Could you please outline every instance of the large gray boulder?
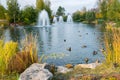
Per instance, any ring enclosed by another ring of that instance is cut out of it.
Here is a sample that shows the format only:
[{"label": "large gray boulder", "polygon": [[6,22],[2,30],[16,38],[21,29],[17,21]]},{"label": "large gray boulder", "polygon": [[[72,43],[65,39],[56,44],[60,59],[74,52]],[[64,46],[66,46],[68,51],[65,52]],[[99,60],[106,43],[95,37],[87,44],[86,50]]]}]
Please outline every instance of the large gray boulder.
[{"label": "large gray boulder", "polygon": [[46,64],[41,64],[35,63],[33,64],[23,72],[20,76],[19,80],[51,80],[53,76],[53,74],[52,73],[47,70],[49,69],[44,69],[44,68]]}]

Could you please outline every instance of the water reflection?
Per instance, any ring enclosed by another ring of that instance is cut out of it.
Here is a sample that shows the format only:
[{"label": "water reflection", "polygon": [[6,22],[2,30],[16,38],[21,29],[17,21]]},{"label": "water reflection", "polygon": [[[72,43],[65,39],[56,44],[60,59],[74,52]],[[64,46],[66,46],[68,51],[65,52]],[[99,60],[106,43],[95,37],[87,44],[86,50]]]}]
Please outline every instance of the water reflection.
[{"label": "water reflection", "polygon": [[[23,29],[18,29],[19,35],[15,35],[18,36],[18,39],[22,39],[24,36],[25,35],[24,31],[28,34],[32,32],[33,34],[38,36],[38,44],[37,42],[38,48],[39,56],[42,54],[46,55],[44,56],[47,58],[43,60],[47,62],[48,63],[53,63],[57,65],[63,65],[68,63],[75,64],[81,63],[85,63],[85,58],[87,58],[89,59],[88,63],[95,62],[96,60],[100,60],[100,61],[104,59],[104,58],[103,54],[98,50],[103,47],[103,41],[100,39],[102,38],[104,33],[101,31],[98,25],[97,26],[91,25],[81,24],[70,24],[64,23],[66,24],[60,24],[58,23],[53,26],[49,27],[38,28],[34,27],[26,27]],[[97,54],[95,55],[93,55],[93,51],[97,51]],[[69,48],[71,48],[71,51],[66,50]],[[83,46],[87,46],[85,47],[83,49]]]}]

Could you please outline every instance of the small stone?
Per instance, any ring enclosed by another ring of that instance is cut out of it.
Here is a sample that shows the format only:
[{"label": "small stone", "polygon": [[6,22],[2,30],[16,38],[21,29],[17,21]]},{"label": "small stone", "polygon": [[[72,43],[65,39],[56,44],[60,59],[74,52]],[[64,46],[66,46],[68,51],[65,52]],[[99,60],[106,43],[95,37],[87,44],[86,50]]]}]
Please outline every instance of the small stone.
[{"label": "small stone", "polygon": [[89,64],[79,64],[75,65],[74,69],[85,68],[95,69],[97,66],[101,65],[101,63],[91,63]]},{"label": "small stone", "polygon": [[56,72],[56,66],[53,64],[46,64],[44,68],[47,69],[53,74]]},{"label": "small stone", "polygon": [[74,69],[69,69],[65,67],[61,66],[58,66],[57,68],[57,72],[60,73],[66,73],[72,71]]},{"label": "small stone", "polygon": [[67,69],[73,68],[73,65],[71,64],[66,64],[65,67],[69,68]]}]

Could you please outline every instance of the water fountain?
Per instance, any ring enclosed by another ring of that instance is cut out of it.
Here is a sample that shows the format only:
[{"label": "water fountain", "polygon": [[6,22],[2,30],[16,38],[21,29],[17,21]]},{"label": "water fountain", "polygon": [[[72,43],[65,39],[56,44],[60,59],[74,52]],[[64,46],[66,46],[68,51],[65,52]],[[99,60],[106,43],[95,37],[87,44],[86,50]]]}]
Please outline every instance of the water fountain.
[{"label": "water fountain", "polygon": [[73,22],[72,16],[70,15],[68,15],[67,20],[68,24],[69,23]]},{"label": "water fountain", "polygon": [[57,17],[54,16],[53,21],[55,23],[57,23]]},{"label": "water fountain", "polygon": [[39,13],[38,22],[37,26],[46,26],[50,25],[49,17],[47,11],[45,10],[43,10]]},{"label": "water fountain", "polygon": [[62,23],[63,21],[63,17],[61,15],[59,18],[59,22]]}]

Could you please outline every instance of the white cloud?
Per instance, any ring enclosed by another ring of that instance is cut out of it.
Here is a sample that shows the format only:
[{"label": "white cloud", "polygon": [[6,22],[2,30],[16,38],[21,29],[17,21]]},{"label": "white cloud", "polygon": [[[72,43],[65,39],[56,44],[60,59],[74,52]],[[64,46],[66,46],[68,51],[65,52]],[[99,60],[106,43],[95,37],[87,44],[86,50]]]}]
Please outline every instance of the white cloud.
[{"label": "white cloud", "polygon": [[51,8],[55,11],[56,11],[59,6],[61,6],[65,7],[66,10],[69,14],[69,12],[73,12],[77,10],[81,10],[84,6],[85,7],[88,9],[92,8],[96,6],[96,1],[98,0],[51,0],[52,4]]},{"label": "white cloud", "polygon": [[[66,9],[67,13],[74,12],[74,11],[82,9],[84,7],[86,7],[88,9],[95,7],[96,1],[98,0],[50,0],[51,2],[51,9],[55,12],[59,6],[62,6]],[[22,8],[27,5],[34,5],[35,7],[36,0],[18,0],[19,3],[21,8]],[[6,0],[1,0],[1,2],[6,8]]]}]

